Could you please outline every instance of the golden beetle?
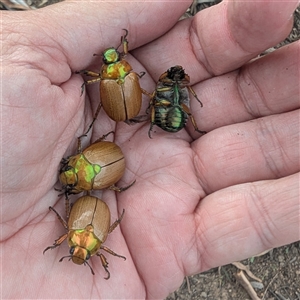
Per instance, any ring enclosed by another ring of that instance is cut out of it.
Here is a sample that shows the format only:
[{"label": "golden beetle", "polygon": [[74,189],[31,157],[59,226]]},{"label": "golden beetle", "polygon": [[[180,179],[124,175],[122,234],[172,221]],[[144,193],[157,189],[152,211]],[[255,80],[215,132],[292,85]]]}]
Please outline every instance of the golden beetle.
[{"label": "golden beetle", "polygon": [[132,66],[123,58],[128,52],[128,41],[126,38],[128,34],[128,30],[124,29],[125,35],[121,37],[121,44],[123,44],[123,53],[120,53],[117,49],[113,47],[106,49],[102,54],[103,64],[99,73],[87,70],[83,70],[75,72],[96,78],[85,81],[83,85],[94,83],[100,81],[100,95],[101,101],[99,104],[92,122],[85,134],[90,130],[102,107],[109,117],[116,122],[120,121],[124,121],[128,123],[132,122],[140,122],[143,116],[137,117],[138,113],[140,112],[142,101],[142,93],[149,94],[140,87],[139,80],[145,73],[138,74],[132,71]]},{"label": "golden beetle", "polygon": [[110,223],[111,215],[108,205],[100,199],[92,196],[83,196],[78,199],[72,207],[69,217],[67,222],[58,214],[54,208],[49,207],[57,216],[59,220],[66,230],[67,232],[54,241],[53,245],[46,248],[43,252],[43,255],[48,249],[53,249],[61,245],[62,242],[67,239],[68,244],[70,248],[70,255],[62,257],[59,261],[69,257],[74,263],[80,265],[84,264],[89,266],[93,275],[95,274],[88,261],[93,255],[99,256],[101,263],[107,274],[106,280],[110,278],[110,273],[108,270],[108,263],[106,258],[99,250],[103,250],[115,256],[122,258],[126,260],[124,256],[119,255],[107,247],[103,245],[108,235],[118,226],[122,219],[125,211],[123,210],[122,214],[111,226]]},{"label": "golden beetle", "polygon": [[67,158],[63,158],[61,164],[62,165],[59,172],[59,179],[62,185],[61,191],[63,191],[67,199],[69,194],[77,194],[86,191],[103,189],[107,188],[116,191],[121,192],[127,189],[134,184],[135,180],[129,185],[125,187],[118,187],[114,185],[123,175],[125,171],[125,159],[121,149],[115,143],[107,141],[103,141],[107,136],[114,132],[110,132],[101,138],[82,151],[81,146],[80,137],[78,140],[78,154]]}]

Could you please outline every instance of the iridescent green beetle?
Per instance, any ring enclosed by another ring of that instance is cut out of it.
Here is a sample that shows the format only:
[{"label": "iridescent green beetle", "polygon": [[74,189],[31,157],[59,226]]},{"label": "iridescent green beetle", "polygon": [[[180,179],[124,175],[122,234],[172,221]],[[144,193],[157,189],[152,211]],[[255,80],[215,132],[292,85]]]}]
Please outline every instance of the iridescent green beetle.
[{"label": "iridescent green beetle", "polygon": [[125,187],[118,187],[114,184],[121,179],[125,171],[125,159],[121,149],[115,143],[107,141],[103,141],[107,136],[114,132],[110,132],[101,138],[82,151],[81,146],[80,137],[78,140],[78,154],[67,158],[63,158],[61,162],[61,168],[59,172],[59,179],[62,185],[61,191],[63,191],[67,199],[69,194],[77,194],[86,191],[103,189],[107,188],[119,192],[121,192],[127,189],[134,184],[135,181]]},{"label": "iridescent green beetle", "polygon": [[155,124],[167,132],[178,132],[186,125],[188,116],[190,118],[195,130],[203,135],[207,132],[199,130],[195,120],[189,109],[189,100],[190,102],[188,91],[190,91],[202,107],[203,105],[190,85],[190,79],[181,66],[175,65],[177,66],[172,67],[160,76],[157,86],[151,97],[150,103],[148,109],[151,109],[151,125],[148,134],[151,139],[151,132]]},{"label": "iridescent green beetle", "polygon": [[89,264],[88,261],[93,255],[99,256],[103,267],[108,275],[105,279],[110,279],[110,273],[108,270],[108,263],[106,258],[100,251],[101,249],[115,256],[122,258],[126,260],[124,256],[119,255],[107,247],[103,245],[107,237],[120,223],[123,217],[125,211],[123,210],[122,214],[111,226],[110,223],[111,213],[105,202],[98,198],[90,196],[82,196],[73,205],[67,222],[58,214],[54,208],[50,207],[48,208],[55,213],[67,232],[54,241],[53,245],[46,248],[43,253],[50,249],[53,249],[61,245],[66,238],[70,249],[70,255],[62,257],[59,261],[61,262],[64,258],[68,258],[72,259],[73,263],[80,265],[84,264],[89,266],[93,275],[94,275],[94,271]]}]

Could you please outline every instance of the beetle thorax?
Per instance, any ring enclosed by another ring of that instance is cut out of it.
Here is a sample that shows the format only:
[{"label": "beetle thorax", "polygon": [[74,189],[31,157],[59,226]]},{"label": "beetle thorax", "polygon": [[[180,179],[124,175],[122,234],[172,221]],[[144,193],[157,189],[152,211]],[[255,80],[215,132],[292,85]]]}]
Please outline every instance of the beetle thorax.
[{"label": "beetle thorax", "polygon": [[83,154],[72,157],[69,162],[67,170],[60,173],[59,178],[66,191],[68,191],[71,193],[78,193],[84,190],[91,190],[93,187],[93,183],[96,175],[101,172],[101,166],[92,164],[89,162]]},{"label": "beetle thorax", "polygon": [[124,82],[125,77],[132,71],[132,68],[129,63],[125,60],[121,60],[107,65],[103,65],[101,71],[101,78],[104,79],[113,79]]},{"label": "beetle thorax", "polygon": [[[100,247],[102,243],[95,235],[93,231],[93,227],[90,223],[89,225],[87,225],[85,229],[80,229],[70,230],[68,236],[68,241],[69,247],[75,247],[73,255],[79,257],[84,260],[86,260],[86,256],[89,252],[91,257],[93,255],[100,249]],[[80,254],[82,256],[79,256],[79,252]],[[80,250],[80,249],[84,249],[85,250]]]}]

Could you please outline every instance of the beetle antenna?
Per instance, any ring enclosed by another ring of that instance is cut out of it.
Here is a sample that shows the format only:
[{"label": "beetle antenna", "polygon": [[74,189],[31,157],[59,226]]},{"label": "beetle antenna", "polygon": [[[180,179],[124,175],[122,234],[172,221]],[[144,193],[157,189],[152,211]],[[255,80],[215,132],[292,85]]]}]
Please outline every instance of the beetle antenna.
[{"label": "beetle antenna", "polygon": [[[54,188],[55,191],[62,192],[62,189]],[[60,194],[57,196],[60,196],[64,194],[64,193]]]},{"label": "beetle antenna", "polygon": [[61,262],[63,261],[64,260],[62,259],[69,258],[69,262],[72,258],[72,255],[67,255],[69,256],[64,256],[58,261]]},{"label": "beetle antenna", "polygon": [[[67,260],[70,261],[72,259],[73,255],[67,255],[69,256],[64,256],[58,261],[61,262],[66,258],[70,258]],[[91,271],[92,275],[96,275],[95,274],[90,264],[85,260],[84,263],[84,265],[88,265]]]},{"label": "beetle antenna", "polygon": [[67,255],[69,256],[65,256],[60,259],[59,262],[60,262],[64,261],[62,260],[69,257],[69,262],[72,258],[72,255]]},{"label": "beetle antenna", "polygon": [[84,265],[88,265],[91,271],[92,275],[96,275],[95,274],[92,268],[88,262],[86,261],[84,261]]}]

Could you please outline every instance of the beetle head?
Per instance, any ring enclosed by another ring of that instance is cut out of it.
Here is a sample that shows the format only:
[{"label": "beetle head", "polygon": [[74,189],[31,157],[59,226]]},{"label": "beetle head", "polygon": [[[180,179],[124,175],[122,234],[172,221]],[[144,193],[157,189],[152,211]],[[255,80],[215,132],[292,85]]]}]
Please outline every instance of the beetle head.
[{"label": "beetle head", "polygon": [[72,186],[73,187],[77,184],[78,180],[78,178],[74,168],[70,167],[68,167],[64,170],[62,169],[60,170],[59,179],[62,185],[66,187],[68,186]]},{"label": "beetle head", "polygon": [[[60,259],[59,262],[62,262],[64,258],[69,258],[69,262],[72,258],[73,263],[80,265],[82,264],[87,265],[88,265],[90,269],[92,274],[95,275],[95,274],[92,268],[88,262],[87,261],[90,257],[90,256],[87,250],[77,246],[78,247],[71,247],[70,250],[70,254],[69,256],[65,256]],[[85,255],[85,259],[81,258],[83,257],[76,256],[73,254],[77,252],[75,251],[79,252],[78,255]],[[85,254],[84,251],[82,251],[80,254],[80,250],[78,250],[78,248],[86,251],[86,253]]]},{"label": "beetle head", "polygon": [[84,263],[90,258],[90,254],[88,250],[79,246],[74,246],[70,248],[70,252],[73,263],[80,265]]},{"label": "beetle head", "polygon": [[186,74],[185,73],[184,68],[183,70],[182,66],[176,65],[176,66],[169,68],[167,72],[167,77],[173,80],[174,81],[180,81],[184,79]]},{"label": "beetle head", "polygon": [[114,63],[120,60],[120,54],[117,49],[113,48],[108,48],[103,52],[102,57],[104,64],[109,64]]}]

